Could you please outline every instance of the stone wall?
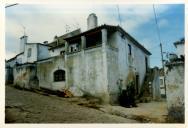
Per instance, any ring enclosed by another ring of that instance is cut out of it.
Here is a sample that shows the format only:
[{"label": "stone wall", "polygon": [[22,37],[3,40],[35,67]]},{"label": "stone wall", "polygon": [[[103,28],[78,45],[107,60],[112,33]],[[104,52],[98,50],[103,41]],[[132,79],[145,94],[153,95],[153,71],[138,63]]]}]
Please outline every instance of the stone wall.
[{"label": "stone wall", "polygon": [[174,62],[167,65],[168,68],[166,76],[167,94],[167,98],[168,112],[169,122],[184,122],[184,62]]}]

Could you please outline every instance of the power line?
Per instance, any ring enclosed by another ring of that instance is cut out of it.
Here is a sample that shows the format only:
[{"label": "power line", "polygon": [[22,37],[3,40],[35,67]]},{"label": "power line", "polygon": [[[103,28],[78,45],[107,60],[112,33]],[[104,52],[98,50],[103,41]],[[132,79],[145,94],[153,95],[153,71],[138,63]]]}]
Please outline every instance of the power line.
[{"label": "power line", "polygon": [[6,8],[17,5],[19,3],[14,3],[16,4],[11,4],[4,7]]},{"label": "power line", "polygon": [[159,29],[158,24],[157,17],[154,5],[153,4],[153,9],[154,13],[156,26],[157,30],[158,37],[161,44],[161,38]]},{"label": "power line", "polygon": [[156,26],[157,30],[158,37],[160,42],[160,46],[161,56],[162,65],[164,77],[164,81],[165,93],[165,97],[166,95],[166,89],[165,76],[164,65],[163,52],[161,38],[159,28],[157,20],[157,17],[154,4],[153,3],[153,8],[155,19]]}]

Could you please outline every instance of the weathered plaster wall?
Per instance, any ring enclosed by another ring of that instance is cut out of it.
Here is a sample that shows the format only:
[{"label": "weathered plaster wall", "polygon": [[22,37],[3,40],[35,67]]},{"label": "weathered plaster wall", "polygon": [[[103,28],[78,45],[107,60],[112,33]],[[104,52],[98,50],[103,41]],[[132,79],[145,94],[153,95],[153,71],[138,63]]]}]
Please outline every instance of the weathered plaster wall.
[{"label": "weathered plaster wall", "polygon": [[[149,68],[149,56],[145,54],[142,50],[133,44],[130,40],[125,37],[126,38],[122,38],[121,34],[119,33],[117,33],[117,37],[118,47],[118,55],[119,71],[120,79],[123,79],[123,84],[126,84],[127,77],[129,72],[128,73],[129,69],[135,73],[137,73],[139,76],[139,89],[140,89],[142,84],[143,84],[146,72],[145,57],[147,57],[148,59],[148,66]],[[132,49],[132,54],[130,57],[128,54],[128,44],[130,44]]]},{"label": "weathered plaster wall", "polygon": [[67,83],[70,87],[71,91],[76,95],[80,96],[81,95],[90,95],[101,98],[105,98],[105,95],[109,95],[107,93],[107,85],[104,84],[104,77],[105,77],[103,73],[103,63],[102,48],[100,47],[96,48],[83,51],[78,53],[74,53],[69,55],[67,55],[67,64],[66,62],[67,68],[67,79],[68,77]]},{"label": "weathered plaster wall", "polygon": [[114,50],[108,49],[107,52],[107,58],[108,74],[107,72],[108,78],[108,89],[110,97],[110,102],[113,103],[117,102],[118,96],[120,90],[119,89],[118,81],[120,78],[119,73],[118,58],[118,52]]},{"label": "weathered plaster wall", "polygon": [[153,71],[154,74],[152,75],[154,75],[152,83],[152,89],[153,99],[156,100],[160,100],[161,96],[160,89],[160,84],[159,73],[159,69],[158,68],[154,68]]},{"label": "weathered plaster wall", "polygon": [[[145,57],[147,57],[148,59],[148,66],[149,68],[149,56],[147,55],[130,41],[126,38],[122,38],[121,34],[119,32],[115,32],[108,35],[107,57],[108,79],[108,90],[110,94],[111,102],[117,101],[118,96],[120,89],[126,89],[126,86],[129,81],[135,79],[135,74],[138,74],[139,76],[139,89],[140,89],[145,77],[146,71],[145,61]],[[132,54],[130,57],[128,54],[128,44],[130,44],[132,48]],[[121,79],[122,81],[123,82],[119,83]],[[129,74],[129,78],[128,76]]]},{"label": "weathered plaster wall", "polygon": [[120,81],[118,80],[122,80],[124,87],[125,85],[126,79],[128,72],[128,68],[126,60],[126,55],[125,44],[121,39],[118,32],[114,32],[116,33],[109,34],[107,48],[107,60],[108,74],[107,72],[108,78],[108,89],[110,97],[110,102],[113,103],[117,103],[118,95],[120,92],[120,88],[121,88],[118,82]]},{"label": "weathered plaster wall", "polygon": [[169,117],[171,121],[176,122],[183,122],[184,118],[184,63],[180,63],[178,64],[172,65],[168,67],[168,70],[166,76],[167,94],[167,102]]},{"label": "weathered plaster wall", "polygon": [[64,58],[63,56],[57,56],[59,57],[55,57],[44,61],[41,61],[37,62],[37,74],[39,81],[39,87],[40,87],[52,90],[61,90],[66,88],[66,86],[65,81],[61,81],[55,82],[54,79],[54,75],[53,75],[56,70],[61,69],[66,71],[65,67]]},{"label": "weathered plaster wall", "polygon": [[138,72],[139,76],[139,87],[140,85],[139,89],[139,91],[141,87],[144,81],[144,80],[146,73],[146,68],[145,57],[147,57],[148,61],[148,69],[150,66],[150,62],[149,64],[150,60],[149,56],[145,54],[142,50],[137,47],[134,47],[135,56],[134,59],[134,67],[136,68],[136,72]]},{"label": "weathered plaster wall", "polygon": [[13,68],[11,67],[6,67],[5,70],[5,84],[12,84],[14,79],[13,72]]},{"label": "weathered plaster wall", "polygon": [[16,58],[12,60],[5,63],[5,67],[13,67],[16,63]]},{"label": "weathered plaster wall", "polygon": [[51,56],[55,56],[60,55],[60,52],[65,50],[64,47],[60,47],[52,50],[49,50],[50,57]]},{"label": "weathered plaster wall", "polygon": [[[25,46],[24,57],[23,63],[30,62],[31,63],[37,60],[37,44],[30,44],[28,42]],[[28,49],[31,48],[31,55],[32,56],[28,57]]]},{"label": "weathered plaster wall", "polygon": [[41,60],[49,57],[50,55],[49,56],[48,46],[40,45],[38,45],[38,49],[37,52],[38,50],[37,60]]},{"label": "weathered plaster wall", "polygon": [[36,67],[33,63],[31,66],[31,64],[29,65],[15,66],[13,69],[14,81],[14,85],[16,85],[22,88],[26,88],[28,89],[37,87],[37,85],[32,85],[32,80],[35,78],[36,74]]}]

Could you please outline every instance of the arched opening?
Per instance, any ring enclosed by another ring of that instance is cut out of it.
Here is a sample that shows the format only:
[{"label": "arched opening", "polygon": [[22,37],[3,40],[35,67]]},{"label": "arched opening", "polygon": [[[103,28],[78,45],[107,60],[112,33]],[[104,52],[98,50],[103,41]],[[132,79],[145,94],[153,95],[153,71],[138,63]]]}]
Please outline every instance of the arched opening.
[{"label": "arched opening", "polygon": [[54,81],[56,82],[61,81],[65,81],[65,71],[60,69],[61,70],[56,70],[54,73]]}]

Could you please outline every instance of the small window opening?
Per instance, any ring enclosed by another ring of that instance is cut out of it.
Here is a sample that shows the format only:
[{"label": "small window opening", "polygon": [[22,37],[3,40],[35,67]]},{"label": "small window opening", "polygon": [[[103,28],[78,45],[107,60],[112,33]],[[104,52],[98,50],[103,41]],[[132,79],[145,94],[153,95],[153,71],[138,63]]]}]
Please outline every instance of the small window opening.
[{"label": "small window opening", "polygon": [[145,57],[145,61],[146,71],[148,71],[148,59],[149,58]]},{"label": "small window opening", "polygon": [[28,51],[27,57],[31,57],[31,50],[33,49],[29,48]]},{"label": "small window opening", "polygon": [[129,53],[127,54],[132,55],[132,48],[130,44],[128,44]]},{"label": "small window opening", "polygon": [[61,81],[65,81],[65,71],[63,70],[56,70],[54,73],[54,81],[56,82]]}]

